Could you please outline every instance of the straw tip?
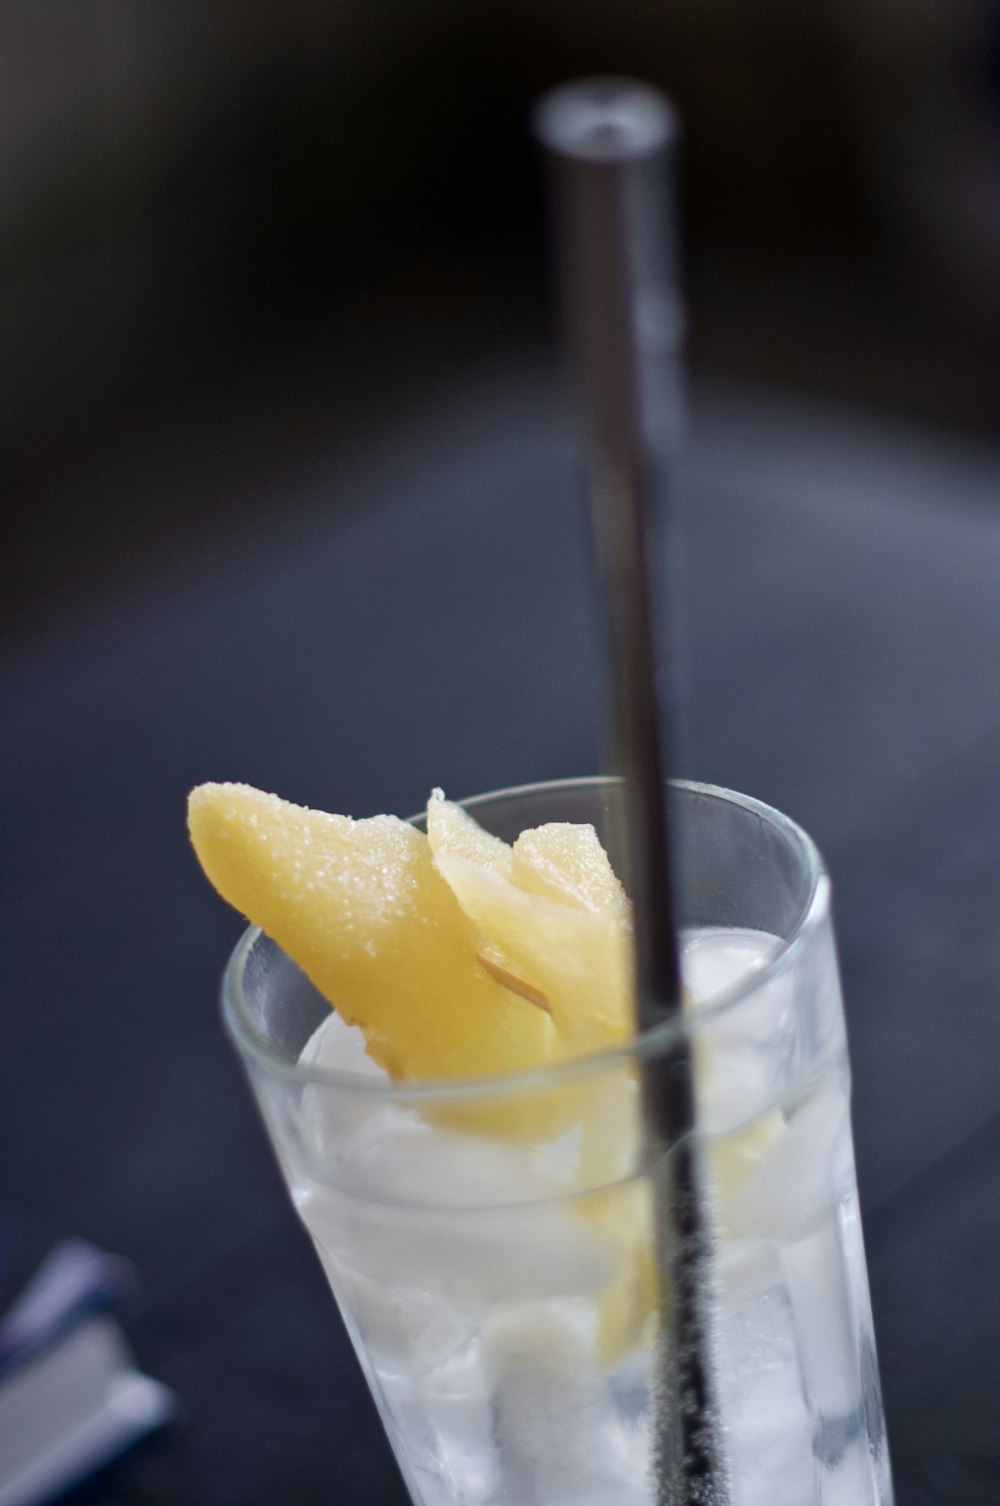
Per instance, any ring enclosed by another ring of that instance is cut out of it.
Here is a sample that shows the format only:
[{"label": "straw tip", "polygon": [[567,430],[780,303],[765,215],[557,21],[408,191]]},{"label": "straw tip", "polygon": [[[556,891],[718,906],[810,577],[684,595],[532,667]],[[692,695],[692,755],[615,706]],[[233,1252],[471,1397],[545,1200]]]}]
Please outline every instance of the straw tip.
[{"label": "straw tip", "polygon": [[674,141],[678,128],[676,112],[662,90],[634,79],[615,77],[599,77],[579,80],[556,87],[543,96],[533,111],[532,122],[537,139],[550,151],[584,161],[613,163],[635,160],[660,151]]}]

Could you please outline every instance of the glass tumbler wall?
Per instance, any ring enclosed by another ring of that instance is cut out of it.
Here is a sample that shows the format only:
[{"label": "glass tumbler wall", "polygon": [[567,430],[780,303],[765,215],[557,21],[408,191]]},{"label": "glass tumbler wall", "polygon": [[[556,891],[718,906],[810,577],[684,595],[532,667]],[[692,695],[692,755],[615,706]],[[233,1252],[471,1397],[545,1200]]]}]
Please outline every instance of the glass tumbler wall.
[{"label": "glass tumbler wall", "polygon": [[[639,1118],[639,1075],[671,1042],[663,1031],[598,1056],[493,1080],[395,1083],[373,1067],[321,997],[279,949],[254,929],[242,939],[227,972],[223,1006],[300,1217],[314,1240],[412,1497],[421,1506],[651,1506],[655,1501],[655,1357],[669,1292],[653,1250],[653,1187],[664,1167],[644,1147]],[[780,814],[744,796],[680,783],[670,791],[679,858],[688,1029],[697,1072],[698,1122],[714,1241],[715,1372],[735,1506],[888,1506],[891,1491],[855,1180],[849,1112],[850,1081],[826,876],[809,837]],[[465,802],[482,825],[507,840],[546,821],[591,822],[614,856],[613,784],[591,779],[514,790]]]}]

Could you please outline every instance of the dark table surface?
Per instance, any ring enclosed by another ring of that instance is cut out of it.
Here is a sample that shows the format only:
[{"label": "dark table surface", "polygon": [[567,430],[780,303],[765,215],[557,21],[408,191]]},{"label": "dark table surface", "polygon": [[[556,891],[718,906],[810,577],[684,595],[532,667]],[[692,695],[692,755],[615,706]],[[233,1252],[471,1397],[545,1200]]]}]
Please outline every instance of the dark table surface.
[{"label": "dark table surface", "polygon": [[[252,528],[199,550],[77,618],[0,654],[4,970],[0,1201],[132,1258],[144,1279],[145,1303],[125,1320],[142,1365],[178,1391],[183,1420],[73,1496],[81,1504],[402,1503],[404,1495],[317,1264],[292,1216],[216,1013],[216,981],[240,923],[208,892],[185,845],[183,796],[200,779],[244,779],[303,802],[356,814],[417,809],[434,783],[456,796],[507,783],[594,771],[598,763],[599,671],[572,458],[544,372],[514,367],[482,373],[344,451],[317,458],[254,501]],[[877,1331],[900,1506],[1000,1502],[1000,456],[954,440],[886,429],[866,418],[718,391],[698,400],[684,495],[686,729],[681,772],[749,791],[789,811],[817,837],[832,870],[855,1074],[855,1125]]]}]

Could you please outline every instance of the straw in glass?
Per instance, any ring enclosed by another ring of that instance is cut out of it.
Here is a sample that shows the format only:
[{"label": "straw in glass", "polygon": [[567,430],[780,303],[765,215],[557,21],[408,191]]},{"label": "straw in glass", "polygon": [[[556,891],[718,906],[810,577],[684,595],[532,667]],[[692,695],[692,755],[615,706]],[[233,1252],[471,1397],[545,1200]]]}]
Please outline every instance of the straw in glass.
[{"label": "straw in glass", "polygon": [[656,687],[657,658],[651,601],[651,513],[665,479],[663,461],[676,427],[681,323],[672,219],[666,202],[676,139],[674,112],[657,90],[625,80],[602,79],[567,84],[544,98],[535,116],[537,133],[549,156],[564,319],[585,435],[592,524],[600,573],[610,665],[613,733],[624,783],[625,829],[634,913],[637,1019],[640,1032],[672,1020],[678,1025],[672,1048],[646,1064],[643,1079],[643,1123],[647,1155],[656,1166],[656,1251],[667,1287],[658,1358],[655,1428],[656,1483],[660,1506],[726,1506],[731,1496],[716,1404],[712,1359],[712,1242],[695,1139],[695,1103],[690,1044],[683,1030],[679,944],[674,904],[663,728]]}]

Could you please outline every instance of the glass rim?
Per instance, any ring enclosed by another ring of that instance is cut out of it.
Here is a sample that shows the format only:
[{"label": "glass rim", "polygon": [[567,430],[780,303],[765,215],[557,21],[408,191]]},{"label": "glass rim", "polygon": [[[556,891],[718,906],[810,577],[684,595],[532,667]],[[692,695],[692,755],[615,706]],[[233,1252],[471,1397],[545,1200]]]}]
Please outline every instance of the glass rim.
[{"label": "glass rim", "polygon": [[[366,1099],[385,1097],[407,1104],[515,1096],[578,1081],[631,1062],[640,1063],[664,1053],[681,1035],[691,1039],[756,994],[791,967],[829,912],[830,880],[816,844],[801,826],[783,813],[756,798],[712,784],[672,778],[670,788],[743,807],[783,834],[800,852],[807,877],[807,893],[793,924],[761,967],[720,992],[694,1013],[660,1024],[612,1047],[516,1071],[483,1076],[406,1079],[375,1077],[289,1060],[249,1020],[241,1007],[246,966],[253,947],[265,933],[256,924],[246,928],[227,962],[221,985],[222,1016],[227,1030],[241,1055],[275,1075]],[[612,776],[597,775],[531,783],[481,793],[454,802],[467,810],[504,800],[522,799],[567,790],[612,788],[622,781]],[[413,824],[425,817],[423,811],[407,819]]]}]

